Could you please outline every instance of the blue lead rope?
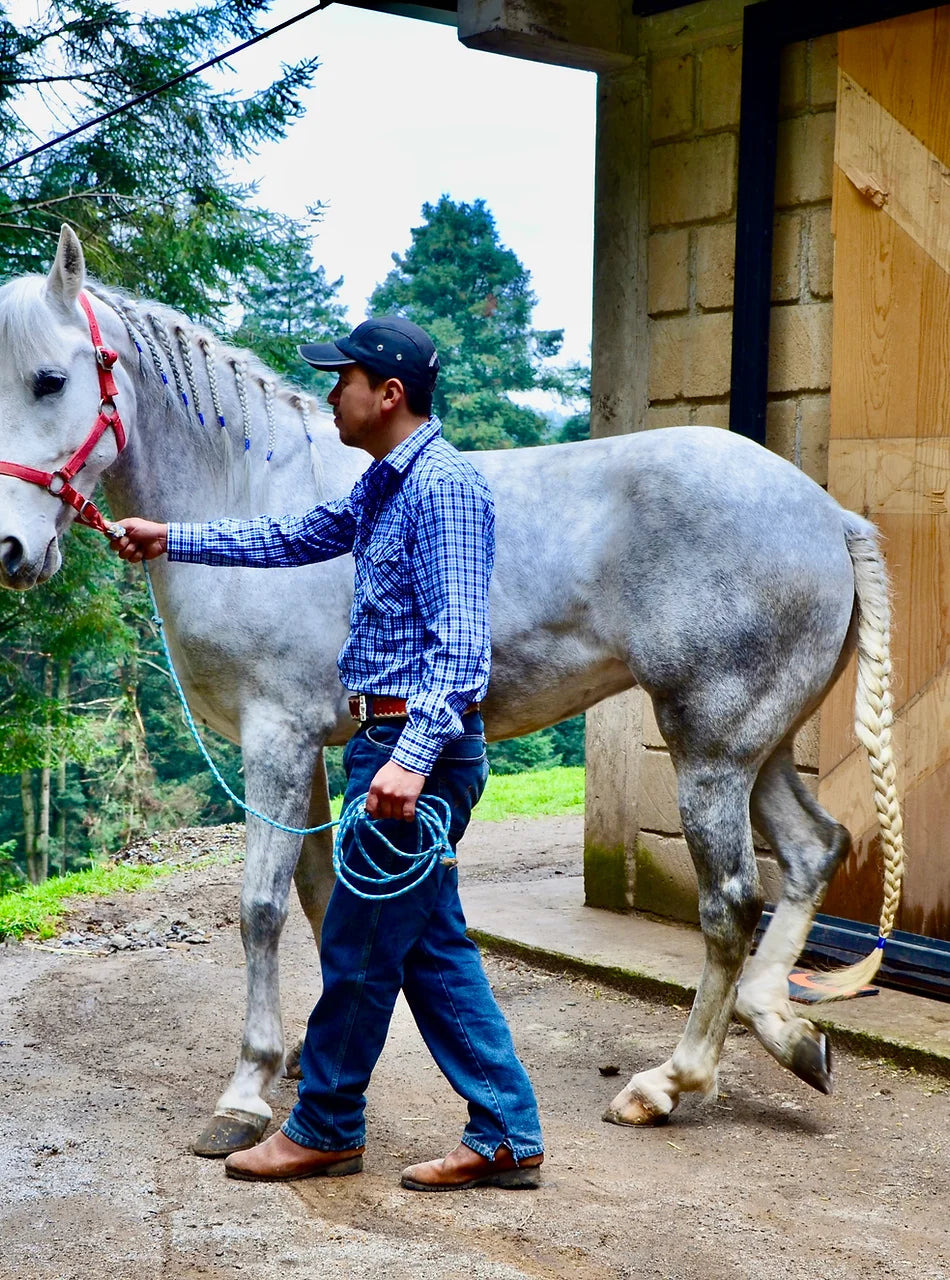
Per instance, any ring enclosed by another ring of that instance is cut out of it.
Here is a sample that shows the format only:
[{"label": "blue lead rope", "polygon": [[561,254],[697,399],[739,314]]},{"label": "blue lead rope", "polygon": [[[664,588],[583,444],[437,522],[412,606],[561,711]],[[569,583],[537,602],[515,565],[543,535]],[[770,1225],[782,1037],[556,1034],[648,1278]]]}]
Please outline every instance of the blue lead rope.
[{"label": "blue lead rope", "polygon": [[[379,900],[395,898],[413,889],[429,875],[438,862],[453,866],[457,863],[448,838],[450,813],[448,804],[438,796],[419,797],[416,802],[416,853],[406,853],[392,844],[365,811],[366,794],[357,797],[345,808],[340,818],[310,828],[298,828],[281,823],[250,806],[230,788],[209,754],[190,710],[186,696],[173,663],[162,618],[158,608],[147,563],[143,561],[146,583],[153,612],[152,618],[161,640],[168,672],[181,704],[184,717],[193,738],[214,779],[231,800],[244,812],[285,833],[303,836],[338,827],[333,848],[333,869],[341,884],[361,898]],[[369,856],[362,835],[369,831],[397,860],[409,864],[402,870],[388,873]],[[367,874],[354,870],[348,863],[347,840],[349,836],[350,861],[354,851],[358,852],[368,870]],[[358,888],[354,881],[381,887],[376,892]],[[389,883],[398,886],[387,892],[379,891]]]}]

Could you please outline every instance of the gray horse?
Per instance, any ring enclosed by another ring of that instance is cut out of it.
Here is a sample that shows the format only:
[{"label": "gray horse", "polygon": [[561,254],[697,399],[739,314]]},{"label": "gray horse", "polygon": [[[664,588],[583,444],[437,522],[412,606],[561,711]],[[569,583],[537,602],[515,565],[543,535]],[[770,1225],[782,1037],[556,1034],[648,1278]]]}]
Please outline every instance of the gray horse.
[{"label": "gray horse", "polygon": [[[821,701],[855,646],[858,650],[857,729],[870,755],[888,876],[882,935],[891,929],[899,891],[903,848],[890,739],[887,583],[874,526],[840,507],[794,466],[744,439],[716,429],[686,426],[570,445],[470,455],[496,494],[498,546],[491,597],[495,656],[484,718],[492,739],[524,734],[580,711],[637,683],[649,693],[676,767],[682,824],[698,876],[706,959],[684,1035],[667,1063],[636,1075],[610,1104],[605,1118],[628,1125],[665,1119],[686,1091],[712,1092],[727,1026],[733,1011],[779,1062],[819,1090],[830,1089],[830,1059],[824,1036],[789,1005],[787,979],[826,886],[849,844],[848,834],[808,794],[793,768],[793,734]],[[103,386],[80,293],[86,289],[105,343],[117,352],[115,397],[129,440],[105,429],[75,483],[88,496],[101,475],[113,512],[177,520],[300,510],[350,489],[366,459],[344,447],[314,402],[283,385],[253,357],[220,344],[177,314],[87,282],[79,240],[65,227],[50,276],[18,279],[0,290],[0,458],[54,474],[88,437]],[[329,818],[322,747],[344,741],[352,730],[334,661],[347,631],[352,568],[348,561],[270,572],[157,563],[153,579],[177,666],[196,717],[242,745],[248,803],[290,826],[314,825]],[[250,818],[241,906],[248,984],[245,1029],[236,1070],[195,1150],[220,1155],[258,1138],[271,1116],[265,1094],[285,1065],[276,958],[292,877],[316,938],[332,880],[329,836],[295,837]],[[58,496],[9,466],[0,477],[0,583],[24,591],[54,574],[73,509]],[[782,895],[761,946],[744,967],[762,904],[750,820],[766,835],[785,873]]]}]

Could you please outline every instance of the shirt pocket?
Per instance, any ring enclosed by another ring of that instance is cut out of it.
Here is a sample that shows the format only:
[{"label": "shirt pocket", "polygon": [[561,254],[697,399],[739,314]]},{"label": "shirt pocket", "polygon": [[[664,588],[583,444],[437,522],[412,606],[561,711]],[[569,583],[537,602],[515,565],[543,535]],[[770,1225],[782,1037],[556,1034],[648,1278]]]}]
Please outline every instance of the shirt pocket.
[{"label": "shirt pocket", "polygon": [[390,539],[377,544],[371,543],[366,549],[363,566],[363,584],[367,603],[380,614],[397,614],[404,610],[406,602],[406,551],[400,539]]}]

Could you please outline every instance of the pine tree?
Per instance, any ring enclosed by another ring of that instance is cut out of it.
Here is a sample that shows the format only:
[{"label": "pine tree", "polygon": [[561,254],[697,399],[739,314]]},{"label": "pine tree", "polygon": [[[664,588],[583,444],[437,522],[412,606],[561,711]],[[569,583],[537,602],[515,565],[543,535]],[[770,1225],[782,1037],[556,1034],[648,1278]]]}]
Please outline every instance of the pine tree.
[{"label": "pine tree", "polygon": [[[101,279],[177,306],[197,321],[218,318],[231,295],[230,285],[251,267],[265,269],[286,238],[286,222],[250,204],[251,191],[228,176],[229,162],[249,154],[261,141],[278,139],[302,109],[299,92],[309,84],[318,63],[312,57],[285,69],[276,82],[244,97],[221,87],[220,71],[192,77],[110,120],[19,165],[0,177],[0,211],[5,273],[45,270],[61,222],[70,221],[83,240],[90,271]],[[158,14],[135,14],[119,0],[48,0],[31,20],[17,27],[0,7],[0,159],[11,159],[37,140],[28,122],[43,121],[43,132],[60,133],[170,79],[258,30],[256,23],[270,0],[231,0]]]},{"label": "pine tree", "polygon": [[530,276],[513,251],[501,244],[493,216],[483,200],[456,203],[444,194],[436,204],[423,205],[424,224],[411,230],[412,243],[404,255],[393,254],[395,267],[370,297],[371,312],[403,315],[427,329],[437,346],[441,367],[433,408],[445,422],[446,436],[461,448],[488,448],[541,443],[546,438],[547,422],[541,414],[510,399],[510,393],[542,388],[569,394],[575,387],[572,372],[551,370],[544,362],[560,353],[563,330],[534,330],[530,322],[536,300],[530,286]]}]

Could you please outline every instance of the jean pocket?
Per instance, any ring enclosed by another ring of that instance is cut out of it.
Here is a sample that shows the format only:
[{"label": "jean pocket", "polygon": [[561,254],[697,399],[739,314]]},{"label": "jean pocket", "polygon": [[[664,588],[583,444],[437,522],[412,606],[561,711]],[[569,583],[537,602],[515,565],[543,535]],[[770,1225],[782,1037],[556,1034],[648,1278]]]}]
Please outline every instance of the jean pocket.
[{"label": "jean pocket", "polygon": [[375,722],[368,725],[363,732],[366,739],[377,749],[390,755],[395,748],[401,735],[403,726],[402,722],[398,725]]},{"label": "jean pocket", "polygon": [[466,734],[447,743],[440,754],[439,761],[451,764],[474,764],[487,759],[487,746],[484,734]]}]

